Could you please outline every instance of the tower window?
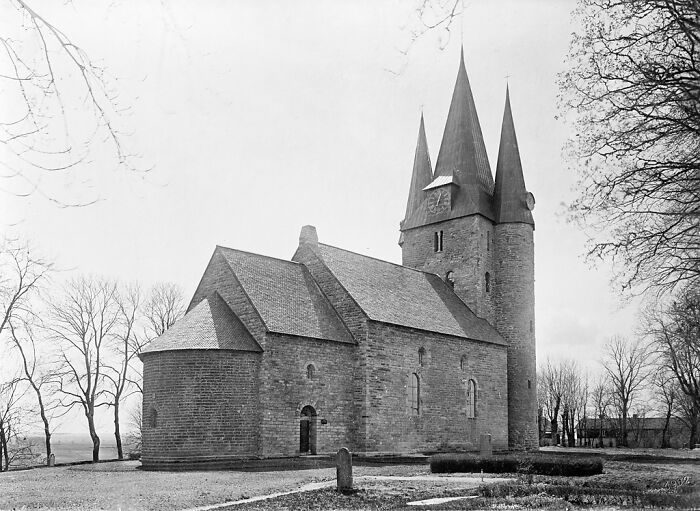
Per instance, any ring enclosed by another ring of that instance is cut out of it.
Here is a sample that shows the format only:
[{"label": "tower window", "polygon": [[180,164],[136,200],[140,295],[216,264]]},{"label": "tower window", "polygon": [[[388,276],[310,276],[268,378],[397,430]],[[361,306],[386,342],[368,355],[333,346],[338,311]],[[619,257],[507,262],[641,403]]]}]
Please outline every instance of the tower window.
[{"label": "tower window", "polygon": [[530,331],[531,332],[533,332],[533,322],[531,319],[529,323]]},{"label": "tower window", "polygon": [[443,232],[441,229],[440,231],[436,231],[434,234],[434,251],[437,252],[442,252],[443,250]]},{"label": "tower window", "polygon": [[467,418],[476,418],[477,398],[477,390],[475,381],[473,379],[469,379],[467,387]]},{"label": "tower window", "polygon": [[528,389],[531,389],[531,381],[532,380],[528,379]]},{"label": "tower window", "polygon": [[489,250],[490,252],[490,231],[487,231],[486,242],[487,253]]},{"label": "tower window", "polygon": [[491,273],[487,272],[485,274],[485,289],[487,293],[490,292],[490,274]]},{"label": "tower window", "polygon": [[453,289],[455,284],[454,275],[452,271],[448,271],[445,277],[445,280],[448,285]]},{"label": "tower window", "polygon": [[425,348],[421,347],[418,351],[418,360],[419,366],[423,366],[425,362]]},{"label": "tower window", "polygon": [[314,378],[315,374],[315,366],[312,364],[308,364],[306,368],[306,373],[307,379],[311,380]]},{"label": "tower window", "polygon": [[410,395],[411,411],[411,415],[419,415],[420,411],[420,382],[419,377],[416,373],[412,373],[410,380],[410,390],[409,388]]},{"label": "tower window", "polygon": [[466,355],[463,355],[460,360],[460,370],[465,371],[467,368],[467,359]]},{"label": "tower window", "polygon": [[155,408],[151,408],[148,415],[147,420],[147,426],[150,428],[156,428],[158,423],[157,416],[157,411]]}]

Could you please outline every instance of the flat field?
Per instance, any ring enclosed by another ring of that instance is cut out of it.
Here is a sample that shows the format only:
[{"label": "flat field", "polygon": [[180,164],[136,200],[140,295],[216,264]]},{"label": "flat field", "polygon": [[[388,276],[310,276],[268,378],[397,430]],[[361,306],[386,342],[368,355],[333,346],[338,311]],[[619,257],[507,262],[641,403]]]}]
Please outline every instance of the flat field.
[{"label": "flat field", "polygon": [[[380,509],[543,509],[637,509],[641,507],[700,509],[700,462],[693,452],[670,459],[663,450],[659,454],[647,453],[638,459],[631,455],[624,459],[607,459],[604,474],[588,477],[564,478],[541,476],[526,477],[515,474],[505,475],[512,481],[480,486],[480,482],[465,484],[458,475],[432,476],[427,465],[406,465],[354,466],[357,492],[344,495],[327,488],[290,494],[266,500],[227,507],[238,510],[254,509],[277,510],[297,509],[336,510]],[[138,469],[139,462],[127,461],[26,470],[0,474],[0,509],[50,509],[71,510],[86,509],[157,510],[186,509],[294,490],[313,482],[333,482],[336,470],[326,463],[310,469],[286,468],[252,471],[230,470],[183,472],[146,472]],[[457,496],[472,498],[438,505],[409,507],[408,502],[430,498]],[[388,479],[366,476],[397,476]],[[410,476],[414,479],[397,479]]]}]

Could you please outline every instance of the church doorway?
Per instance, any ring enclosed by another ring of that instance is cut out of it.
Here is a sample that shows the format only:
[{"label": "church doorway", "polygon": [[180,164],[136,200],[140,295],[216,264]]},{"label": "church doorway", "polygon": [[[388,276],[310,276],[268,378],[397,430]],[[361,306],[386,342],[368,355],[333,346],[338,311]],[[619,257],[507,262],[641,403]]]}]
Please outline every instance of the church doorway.
[{"label": "church doorway", "polygon": [[301,410],[300,421],[300,454],[316,454],[316,419],[317,415],[315,409],[311,406],[307,405]]}]

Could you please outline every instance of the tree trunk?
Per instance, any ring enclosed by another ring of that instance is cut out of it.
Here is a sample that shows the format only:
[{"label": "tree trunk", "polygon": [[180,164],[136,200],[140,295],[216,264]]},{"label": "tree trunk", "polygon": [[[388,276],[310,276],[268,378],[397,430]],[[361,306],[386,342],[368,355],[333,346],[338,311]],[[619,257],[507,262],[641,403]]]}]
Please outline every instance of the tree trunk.
[{"label": "tree trunk", "polygon": [[671,415],[671,409],[670,406],[667,410],[664,426],[662,433],[661,448],[666,448],[670,447],[670,443],[668,437],[668,431],[670,423]]},{"label": "tree trunk", "polygon": [[[4,425],[0,420],[0,451],[3,456],[0,460],[0,472],[8,470],[9,466],[9,457],[4,426]],[[3,465],[3,458],[5,460]]]},{"label": "tree trunk", "polygon": [[698,443],[698,433],[697,429],[698,423],[698,417],[700,410],[694,408],[692,412],[690,424],[689,449],[694,449],[696,444]]},{"label": "tree trunk", "polygon": [[92,440],[93,444],[93,448],[92,459],[93,463],[99,461],[99,457],[100,439],[96,431],[94,421],[94,413],[86,412],[90,436]]},{"label": "tree trunk", "polygon": [[559,444],[558,425],[558,418],[560,403],[557,401],[551,421],[552,440],[553,440],[555,446]]},{"label": "tree trunk", "polygon": [[119,403],[118,399],[115,399],[114,408],[114,432],[118,454],[118,459],[123,461],[123,450],[122,443],[120,435],[119,414]]},{"label": "tree trunk", "polygon": [[627,403],[623,401],[622,414],[622,421],[620,429],[621,431],[620,445],[626,448],[628,444],[627,439],[627,418],[628,412],[627,407]]},{"label": "tree trunk", "polygon": [[37,395],[38,402],[40,410],[40,414],[42,421],[44,425],[45,445],[46,451],[46,463],[48,467],[49,463],[52,451],[51,448],[51,435],[49,423],[48,419],[45,412],[45,407],[41,395],[40,389],[32,383],[32,385]]}]

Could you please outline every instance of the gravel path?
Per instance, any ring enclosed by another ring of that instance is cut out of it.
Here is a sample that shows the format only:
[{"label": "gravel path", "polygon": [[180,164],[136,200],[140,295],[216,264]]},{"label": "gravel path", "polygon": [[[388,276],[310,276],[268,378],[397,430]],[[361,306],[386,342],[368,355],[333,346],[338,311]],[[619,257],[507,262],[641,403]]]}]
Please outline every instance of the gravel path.
[{"label": "gravel path", "polygon": [[[84,509],[159,510],[174,510],[200,507],[280,492],[293,491],[306,484],[323,481],[332,481],[335,477],[335,468],[297,470],[245,472],[241,471],[152,472],[138,470],[139,462],[126,461],[28,470],[0,474],[0,509],[11,509],[16,508],[70,510]],[[354,467],[356,476],[371,475],[429,475],[428,466],[413,466]]]}]

